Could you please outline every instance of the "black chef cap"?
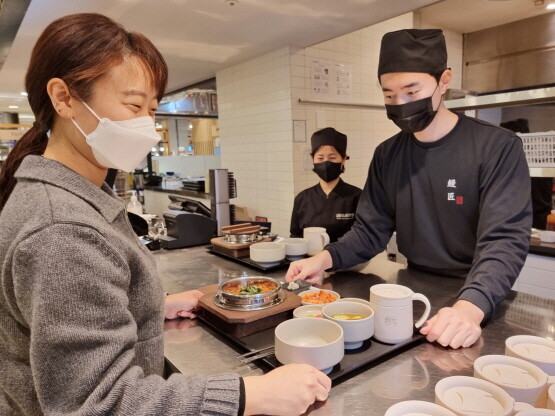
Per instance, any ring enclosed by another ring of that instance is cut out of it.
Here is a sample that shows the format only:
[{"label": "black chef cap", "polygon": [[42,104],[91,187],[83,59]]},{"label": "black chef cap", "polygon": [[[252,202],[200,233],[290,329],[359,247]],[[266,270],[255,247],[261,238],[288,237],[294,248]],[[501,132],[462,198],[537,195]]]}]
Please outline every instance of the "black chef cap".
[{"label": "black chef cap", "polygon": [[442,73],[447,67],[447,54],[445,41],[442,30],[438,29],[406,29],[387,33],[382,37],[378,69],[378,79],[382,74],[396,72],[414,72],[434,74]]},{"label": "black chef cap", "polygon": [[312,155],[322,146],[328,145],[333,146],[342,157],[346,157],[347,140],[347,136],[344,134],[339,132],[333,128],[329,127],[315,132],[311,137]]}]

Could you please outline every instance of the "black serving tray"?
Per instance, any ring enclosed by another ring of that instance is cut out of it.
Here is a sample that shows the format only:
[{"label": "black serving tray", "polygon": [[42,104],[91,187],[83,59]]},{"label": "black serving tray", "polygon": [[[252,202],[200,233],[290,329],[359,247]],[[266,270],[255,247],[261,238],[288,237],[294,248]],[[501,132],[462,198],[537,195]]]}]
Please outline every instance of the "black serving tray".
[{"label": "black serving tray", "polygon": [[207,247],[207,251],[211,254],[219,256],[235,262],[243,264],[261,271],[267,272],[287,268],[291,262],[285,259],[276,264],[269,266],[265,266],[258,263],[252,260],[248,256],[239,258],[223,253],[213,250],[213,247],[211,245]]},{"label": "black serving tray", "polygon": [[[393,356],[423,341],[425,337],[415,330],[413,337],[406,341],[396,344],[391,345],[382,343],[373,339],[366,340],[360,348],[352,350],[345,350],[344,358],[336,365],[328,375],[335,384],[366,369],[367,368]],[[225,339],[235,346],[247,352],[265,348],[274,345],[274,328],[267,329],[241,338],[236,338],[229,334],[222,331],[215,326],[203,319],[202,316],[198,316],[204,325],[209,327]],[[259,359],[254,363],[260,363],[272,370],[282,365],[278,362],[274,355]]]}]

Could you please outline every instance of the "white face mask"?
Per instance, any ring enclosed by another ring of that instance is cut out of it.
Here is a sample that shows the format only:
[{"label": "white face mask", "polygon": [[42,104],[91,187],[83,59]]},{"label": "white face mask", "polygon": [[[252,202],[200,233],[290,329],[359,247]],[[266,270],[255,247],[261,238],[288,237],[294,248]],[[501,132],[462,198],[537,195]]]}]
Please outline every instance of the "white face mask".
[{"label": "white face mask", "polygon": [[87,104],[83,102],[86,107],[99,121],[98,125],[94,131],[87,135],[79,126],[73,118],[72,121],[78,130],[85,136],[87,144],[92,148],[93,154],[98,163],[105,167],[119,169],[123,171],[130,172],[139,165],[139,164],[151,150],[161,139],[156,130],[153,117],[147,116],[139,117],[121,121],[113,121],[107,118],[100,118]]}]

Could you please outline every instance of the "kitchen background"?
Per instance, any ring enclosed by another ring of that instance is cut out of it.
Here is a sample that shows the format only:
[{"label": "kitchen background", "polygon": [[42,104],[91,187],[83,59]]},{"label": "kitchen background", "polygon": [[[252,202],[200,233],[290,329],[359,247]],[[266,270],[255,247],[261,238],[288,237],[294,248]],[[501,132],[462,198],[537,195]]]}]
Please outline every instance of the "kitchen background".
[{"label": "kitchen background", "polygon": [[[399,2],[350,0],[338,3],[333,1],[284,1],[279,4],[261,0],[223,0],[205,1],[169,0],[155,6],[144,0],[109,1],[3,0],[0,12],[1,41],[0,76],[0,109],[3,123],[32,123],[33,119],[24,96],[22,80],[32,45],[43,27],[58,16],[75,12],[100,11],[149,36],[162,51],[170,67],[170,81],[167,95],[161,104],[157,122],[163,141],[152,151],[155,172],[172,172],[191,177],[204,176],[209,169],[221,167],[232,171],[237,182],[237,197],[232,203],[247,207],[249,215],[267,217],[276,233],[287,236],[294,197],[299,192],[317,182],[309,155],[310,136],[316,129],[331,126],[347,134],[349,159],[343,179],[362,188],[373,152],[379,143],[396,133],[397,129],[385,116],[382,94],[376,76],[380,39],[384,33],[403,28],[442,28],[446,36],[450,66],[453,70],[452,97],[463,99],[451,101],[472,114],[497,124],[517,118],[528,118],[532,132],[554,130],[551,102],[555,96],[549,84],[555,83],[555,78],[539,81],[530,78],[522,87],[499,86],[487,92],[526,90],[541,91],[541,97],[527,97],[522,106],[481,103],[475,92],[465,84],[465,76],[474,63],[467,60],[469,35],[509,23],[509,42],[517,46],[517,51],[508,53],[493,45],[477,62],[491,62],[512,55],[528,58],[529,72],[537,73],[543,64],[529,59],[526,51],[532,49],[550,57],[555,43],[549,19],[536,25],[538,46],[525,45],[529,28],[518,21],[554,18],[546,0],[459,0]],[[343,77],[344,84],[328,91],[318,90],[313,76],[323,67]],[[4,143],[0,158],[8,152],[14,128],[4,128],[1,133]],[[10,27],[2,23],[16,20],[19,13],[22,26]],[[514,64],[495,69],[500,74],[511,73]],[[478,104],[465,102],[476,98]],[[547,169],[541,175],[553,174]]]}]

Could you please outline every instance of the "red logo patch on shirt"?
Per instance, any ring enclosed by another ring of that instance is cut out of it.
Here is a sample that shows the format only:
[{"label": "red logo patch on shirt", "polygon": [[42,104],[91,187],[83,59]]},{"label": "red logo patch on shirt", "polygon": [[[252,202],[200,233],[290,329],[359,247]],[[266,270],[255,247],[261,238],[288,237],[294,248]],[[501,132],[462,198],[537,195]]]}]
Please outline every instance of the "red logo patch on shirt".
[{"label": "red logo patch on shirt", "polygon": [[456,196],[456,204],[461,205],[463,205],[463,196]]}]

